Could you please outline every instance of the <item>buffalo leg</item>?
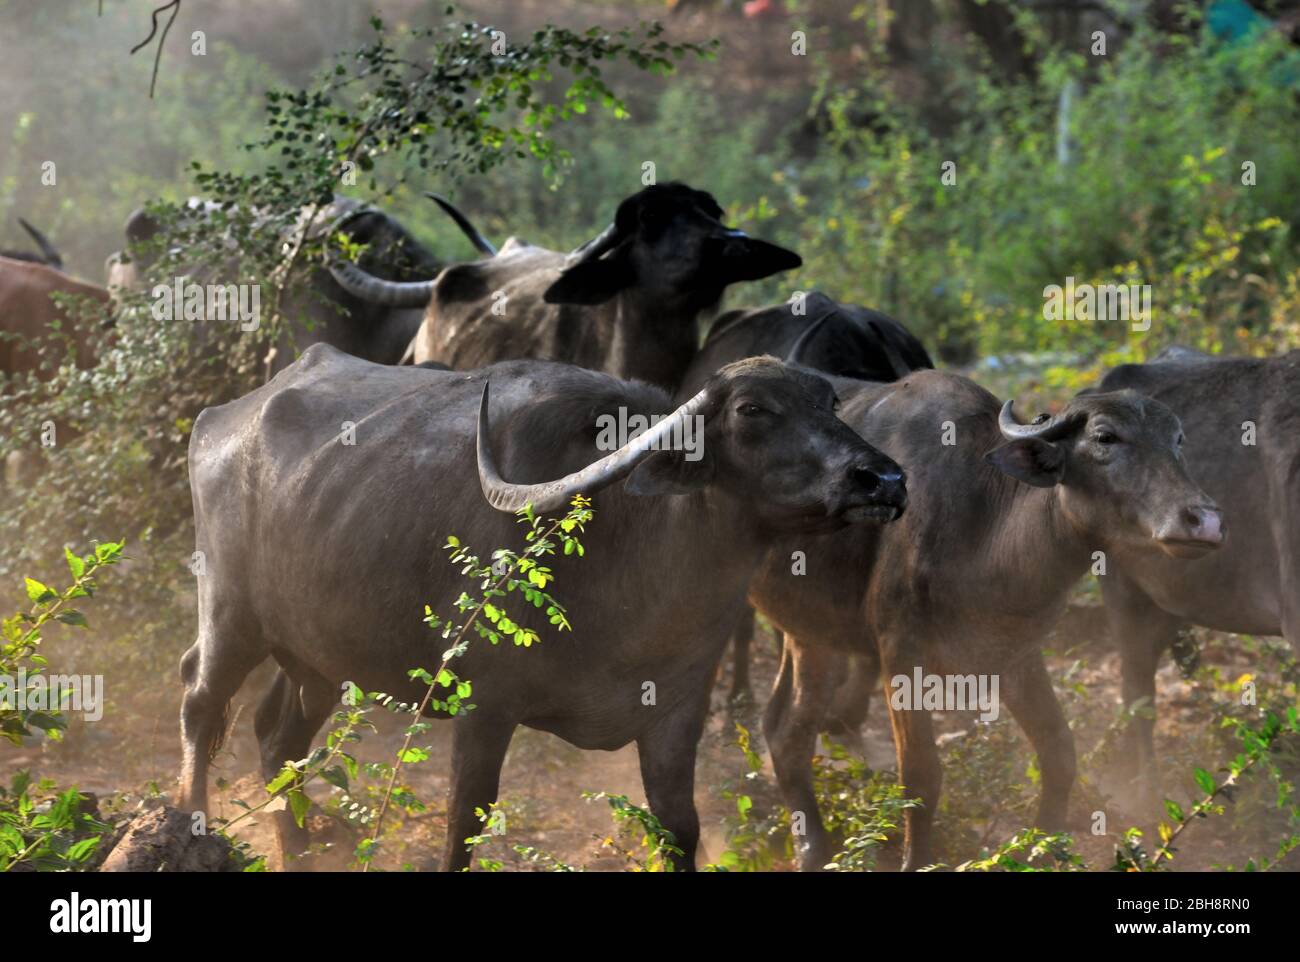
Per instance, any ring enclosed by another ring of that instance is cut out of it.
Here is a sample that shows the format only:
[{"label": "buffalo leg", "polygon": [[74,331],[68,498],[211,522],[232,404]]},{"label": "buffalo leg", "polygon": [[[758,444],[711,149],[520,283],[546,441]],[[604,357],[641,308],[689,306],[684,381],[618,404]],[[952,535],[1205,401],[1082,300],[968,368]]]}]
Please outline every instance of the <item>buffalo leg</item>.
[{"label": "buffalo leg", "polygon": [[1121,656],[1123,706],[1131,715],[1120,746],[1122,771],[1131,779],[1137,781],[1144,794],[1153,798],[1157,792],[1159,775],[1154,746],[1154,735],[1156,708],[1156,671],[1163,652],[1173,645],[1183,624],[1179,619],[1161,610],[1136,586],[1117,574],[1103,579],[1103,592],[1110,629]]},{"label": "buffalo leg", "polygon": [[670,857],[677,871],[694,871],[700,833],[699,818],[694,799],[695,766],[698,744],[702,735],[708,706],[708,694],[706,690],[656,723],[636,738],[643,785],[649,808],[663,827],[671,833],[682,855]]},{"label": "buffalo leg", "polygon": [[912,678],[915,667],[923,665],[918,651],[883,638],[881,648],[883,674],[886,681],[886,698],[898,762],[899,778],[907,797],[918,800],[921,806],[907,809],[904,815],[904,852],[901,871],[915,871],[933,862],[933,826],[942,786],[942,768],[935,740],[933,721],[930,712],[916,705],[904,705],[895,697],[888,680],[898,676]]},{"label": "buffalo leg", "polygon": [[818,735],[825,726],[825,714],[837,679],[836,666],[845,656],[814,645],[802,645],[788,633],[784,638],[778,676],[763,719],[764,732],[783,799],[791,814],[796,856],[802,871],[817,871],[825,866],[833,854],[831,842],[821,817],[815,795],[811,763]]},{"label": "buffalo leg", "polygon": [[[296,761],[306,756],[314,737],[335,707],[334,688],[318,675],[300,685],[281,668],[256,712],[254,724],[260,748],[263,777],[268,783],[278,774],[286,761]],[[308,848],[309,834],[305,827],[299,827],[287,807],[275,813],[275,824],[282,864],[287,870],[291,859],[300,855]]]},{"label": "buffalo leg", "polygon": [[750,676],[751,650],[755,629],[755,618],[753,609],[746,605],[732,635],[733,673],[729,700],[733,703],[752,704],[753,696]]},{"label": "buffalo leg", "polygon": [[181,710],[182,761],[178,807],[187,811],[206,811],[208,802],[207,779],[210,762],[224,739],[229,703],[247,676],[266,656],[235,644],[236,630],[216,630],[209,626],[201,629],[199,637],[182,658],[180,664],[182,681],[185,687]]},{"label": "buffalo leg", "polygon": [[497,799],[501,769],[516,725],[515,721],[507,721],[476,712],[452,720],[453,738],[447,833],[444,864],[446,871],[466,871],[471,863],[471,851],[464,841],[468,838],[483,834],[484,826],[475,813],[476,807],[486,812]]},{"label": "buffalo leg", "polygon": [[[1280,503],[1278,526],[1275,532],[1275,541],[1277,549],[1281,616],[1280,633],[1291,646],[1294,655],[1300,659],[1300,520],[1296,519],[1292,506],[1294,502],[1294,488],[1288,484],[1272,500]],[[1294,471],[1288,471],[1285,477],[1294,477]]]},{"label": "buffalo leg", "polygon": [[1002,695],[1016,720],[1033,745],[1042,775],[1040,801],[1036,819],[1037,827],[1050,832],[1065,828],[1068,802],[1076,775],[1076,759],[1073,735],[1055,694],[1041,652],[1035,650],[1027,654],[1012,670],[1001,676]]},{"label": "buffalo leg", "polygon": [[872,696],[879,681],[874,661],[857,655],[847,657],[846,675],[834,690],[825,728],[827,734],[847,744],[861,754],[863,750],[861,730],[868,715]]}]

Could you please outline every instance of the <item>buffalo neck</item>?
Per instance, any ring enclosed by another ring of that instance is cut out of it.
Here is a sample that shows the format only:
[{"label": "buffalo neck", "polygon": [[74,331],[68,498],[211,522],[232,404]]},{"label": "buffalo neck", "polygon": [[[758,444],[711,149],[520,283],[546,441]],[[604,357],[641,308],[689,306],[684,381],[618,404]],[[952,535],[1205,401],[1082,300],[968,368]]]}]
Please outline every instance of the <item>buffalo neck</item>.
[{"label": "buffalo neck", "polygon": [[1092,548],[1085,536],[1065,515],[1060,504],[1061,489],[1059,485],[1046,488],[1028,486],[995,471],[990,496],[995,521],[989,534],[986,573],[992,584],[1001,586],[1011,608],[1036,609],[1057,606],[1087,568]]},{"label": "buffalo neck", "polygon": [[635,662],[648,656],[661,657],[682,653],[681,663],[718,658],[729,634],[732,621],[743,605],[747,589],[772,540],[753,520],[752,511],[732,496],[711,487],[691,494],[642,497],[620,491],[594,496],[595,525],[618,533],[619,548],[636,559],[634,564],[614,566],[601,574],[601,593],[631,600],[628,607],[655,621],[651,631],[629,632],[623,638],[603,638],[602,646],[636,645],[625,650],[624,659]]},{"label": "buffalo neck", "polygon": [[704,307],[685,298],[668,299],[653,298],[643,291],[629,289],[616,297],[613,330],[605,370],[619,377],[637,379],[674,391],[684,376],[698,347],[698,319]]}]

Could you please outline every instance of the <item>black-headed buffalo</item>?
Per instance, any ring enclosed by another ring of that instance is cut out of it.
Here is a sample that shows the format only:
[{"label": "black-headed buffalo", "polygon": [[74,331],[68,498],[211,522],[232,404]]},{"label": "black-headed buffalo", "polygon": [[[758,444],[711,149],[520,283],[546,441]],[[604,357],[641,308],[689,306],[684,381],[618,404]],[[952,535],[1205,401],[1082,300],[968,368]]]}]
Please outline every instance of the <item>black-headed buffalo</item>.
[{"label": "black-headed buffalo", "polygon": [[[888,521],[901,512],[906,492],[899,466],[863,441],[833,414],[835,395],[826,379],[765,357],[728,365],[677,410],[660,389],[548,361],[512,361],[470,373],[374,365],[317,344],[271,382],[237,401],[202,412],[189,447],[197,542],[208,569],[199,582],[199,637],[182,660],[183,806],[204,808],[209,754],[222,732],[224,708],[251,669],[272,656],[282,671],[255,718],[266,774],[303,755],[347,680],[409,700],[419,691],[407,670],[439,663],[440,645],[421,620],[424,604],[448,613],[465,583],[438,555],[452,533],[482,552],[518,543],[517,509],[530,502],[539,513],[562,511],[576,492],[595,494],[595,520],[584,537],[589,561],[557,556],[551,563],[574,629],[528,649],[474,644],[455,667],[474,683],[475,710],[454,720],[446,868],[469,865],[464,839],[479,832],[474,810],[495,800],[502,761],[518,724],[550,731],[583,748],[606,750],[637,742],[647,799],[692,866],[699,830],[692,794],[695,756],[716,665],[756,567],[779,534],[827,532],[856,521]],[[612,454],[599,449],[598,416],[668,416]],[[662,443],[691,418],[703,433],[698,460]],[[280,826],[283,846],[301,843],[286,819]],[[343,421],[357,425],[353,445],[341,444]]]},{"label": "black-headed buffalo", "polygon": [[513,237],[496,253],[454,208],[440,199],[488,258],[451,266],[429,283],[393,283],[374,278],[351,264],[335,265],[335,278],[356,297],[396,306],[428,308],[411,354],[416,363],[433,359],[464,370],[511,358],[541,358],[571,363],[675,390],[698,348],[698,319],[717,305],[730,284],[763,278],[801,265],[797,254],[723,225],[723,211],[709,194],[676,182],[647,187],[619,204],[613,223],[596,237],[567,254],[538,247]]},{"label": "black-headed buffalo", "polygon": [[715,321],[680,385],[678,395],[693,393],[715,370],[737,359],[767,354],[788,359],[798,345],[797,363],[831,375],[881,383],[894,381],[914,371],[934,368],[934,363],[920,341],[904,326],[886,314],[861,306],[841,303],[820,292],[815,290],[784,304],[726,312]]}]

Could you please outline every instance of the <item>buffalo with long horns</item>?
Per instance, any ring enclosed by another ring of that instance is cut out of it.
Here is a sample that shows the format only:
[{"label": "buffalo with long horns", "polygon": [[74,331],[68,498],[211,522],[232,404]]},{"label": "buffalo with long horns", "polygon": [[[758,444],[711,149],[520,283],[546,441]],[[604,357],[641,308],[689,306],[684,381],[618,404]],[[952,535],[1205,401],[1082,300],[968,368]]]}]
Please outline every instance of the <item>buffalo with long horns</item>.
[{"label": "buffalo with long horns", "polygon": [[[574,629],[529,649],[475,643],[456,663],[456,672],[474,683],[475,710],[454,720],[446,869],[462,869],[470,863],[464,840],[481,829],[474,812],[495,800],[503,757],[518,724],[549,731],[582,748],[612,750],[636,741],[649,805],[682,849],[681,868],[692,868],[700,829],[693,799],[694,762],[715,669],[756,568],[777,536],[833,531],[856,522],[888,522],[903,513],[906,483],[897,464],[858,437],[834,412],[836,397],[827,380],[770,357],[729,364],[682,406],[651,386],[552,362],[512,361],[469,373],[375,365],[318,344],[268,384],[232,403],[205,410],[195,424],[189,453],[198,547],[207,569],[199,581],[199,636],[182,660],[183,807],[206,808],[208,761],[223,732],[226,705],[252,669],[271,656],[281,669],[254,719],[268,779],[288,760],[300,759],[335,706],[342,681],[418,702],[419,688],[407,671],[439,663],[444,642],[423,623],[424,605],[448,614],[465,584],[455,568],[438,560],[449,534],[484,552],[519,541],[516,510],[530,503],[538,513],[563,512],[574,493],[593,495],[596,517],[583,539],[589,561],[559,556],[549,561]],[[609,453],[598,443],[598,417],[635,414],[656,426]],[[664,445],[686,418],[699,418],[703,442],[698,459]],[[285,851],[300,852],[305,838],[282,812],[279,837]]]}]

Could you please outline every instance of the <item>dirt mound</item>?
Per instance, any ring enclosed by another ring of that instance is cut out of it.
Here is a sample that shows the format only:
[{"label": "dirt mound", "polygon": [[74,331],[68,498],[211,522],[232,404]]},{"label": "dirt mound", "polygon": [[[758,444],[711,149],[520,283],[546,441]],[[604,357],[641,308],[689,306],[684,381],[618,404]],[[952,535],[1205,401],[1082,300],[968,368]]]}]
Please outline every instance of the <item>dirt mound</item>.
[{"label": "dirt mound", "polygon": [[105,860],[100,870],[106,872],[214,872],[239,871],[234,851],[226,840],[218,836],[194,833],[191,815],[167,805],[144,813],[135,818]]}]

